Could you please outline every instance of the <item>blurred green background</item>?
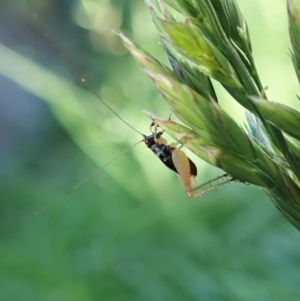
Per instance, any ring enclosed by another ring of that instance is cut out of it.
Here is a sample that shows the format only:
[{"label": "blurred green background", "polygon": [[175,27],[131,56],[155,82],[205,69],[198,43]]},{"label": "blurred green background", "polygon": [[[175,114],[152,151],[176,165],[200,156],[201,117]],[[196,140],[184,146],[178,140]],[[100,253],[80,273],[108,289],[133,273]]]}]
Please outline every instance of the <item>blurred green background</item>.
[{"label": "blurred green background", "polygon": [[[29,7],[24,0],[0,0],[0,126],[1,184],[0,255],[0,300],[173,300],[300,300],[300,233],[290,225],[273,206],[262,190],[241,184],[232,184],[193,200],[188,199],[176,176],[167,170],[142,143],[114,162],[86,184],[65,197],[61,195],[141,137],[126,126],[100,103],[94,95],[82,87],[78,78],[85,77],[89,83],[118,114],[143,133],[148,134],[149,121],[136,107],[142,107],[166,118],[170,113],[167,106],[120,43],[112,30],[122,29],[147,50],[165,62],[156,32],[143,2],[130,0],[31,1],[40,21],[36,23]],[[270,99],[299,107],[295,95],[299,91],[288,52],[287,20],[284,1],[243,1],[238,1],[248,21],[255,55],[262,82],[267,86]],[[204,182],[221,173],[191,155],[199,170],[198,183]],[[243,111],[219,88],[223,104],[242,125]],[[56,45],[77,72],[70,72],[55,49]],[[45,32],[52,38],[45,38]]]}]

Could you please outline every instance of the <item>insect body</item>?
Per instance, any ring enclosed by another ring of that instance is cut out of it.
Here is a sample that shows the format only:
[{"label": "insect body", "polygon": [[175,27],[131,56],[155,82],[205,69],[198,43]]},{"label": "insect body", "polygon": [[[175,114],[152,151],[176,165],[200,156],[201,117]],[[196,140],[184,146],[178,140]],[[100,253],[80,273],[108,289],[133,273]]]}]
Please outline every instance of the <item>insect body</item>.
[{"label": "insect body", "polygon": [[[152,134],[148,136],[144,135],[144,141],[147,147],[151,149],[154,154],[158,156],[161,161],[170,169],[177,173],[182,183],[185,188],[188,197],[193,198],[204,194],[219,187],[236,180],[232,177],[227,174],[222,175],[200,185],[192,189],[192,181],[196,184],[195,178],[197,175],[197,168],[193,161],[189,158],[186,155],[182,150],[176,147],[176,142],[168,145],[166,139],[162,138],[163,131],[161,132],[157,132],[157,126],[153,121],[150,127],[150,130],[153,125],[155,128],[154,133],[152,130]],[[198,190],[197,194],[192,193],[196,190]],[[202,188],[206,188],[203,191]]]},{"label": "insect body", "polygon": [[194,197],[192,192],[193,190],[191,186],[191,180],[194,180],[197,175],[197,169],[195,164],[186,156],[184,152],[177,148],[175,143],[168,145],[166,139],[162,138],[163,132],[157,132],[157,127],[153,122],[150,127],[150,130],[153,125],[155,129],[150,136],[144,136],[144,141],[147,147],[151,149],[154,154],[170,169],[177,173],[181,181],[184,186],[189,197]]}]

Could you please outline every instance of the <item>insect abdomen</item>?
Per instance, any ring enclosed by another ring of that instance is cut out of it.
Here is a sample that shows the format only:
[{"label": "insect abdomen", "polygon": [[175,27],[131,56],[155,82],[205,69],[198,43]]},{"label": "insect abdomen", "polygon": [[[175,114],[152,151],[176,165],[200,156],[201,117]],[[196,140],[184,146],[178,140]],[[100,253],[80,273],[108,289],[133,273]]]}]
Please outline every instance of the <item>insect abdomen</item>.
[{"label": "insect abdomen", "polygon": [[150,148],[153,152],[154,154],[158,156],[158,157],[166,166],[172,170],[177,173],[177,171],[174,165],[172,158],[172,149],[168,146],[160,144],[153,144]]},{"label": "insect abdomen", "polygon": [[[158,143],[156,143],[154,138],[154,134],[151,135],[147,136],[146,135],[144,140],[147,147],[151,149],[154,154],[157,155],[160,160],[169,168],[175,172],[178,173],[178,172],[174,164],[172,157],[172,153],[175,149],[169,145],[162,144]],[[190,169],[190,175],[196,177],[197,175],[197,169],[194,163],[188,158]],[[157,133],[157,138],[161,138],[161,133],[159,133],[158,135]]]}]

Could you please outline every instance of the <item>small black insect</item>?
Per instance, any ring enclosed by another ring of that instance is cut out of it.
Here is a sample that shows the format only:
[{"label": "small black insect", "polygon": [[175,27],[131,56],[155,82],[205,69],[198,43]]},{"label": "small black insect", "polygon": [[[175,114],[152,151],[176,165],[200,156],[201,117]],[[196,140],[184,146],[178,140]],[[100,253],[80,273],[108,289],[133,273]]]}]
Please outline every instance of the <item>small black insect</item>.
[{"label": "small black insect", "polygon": [[[163,131],[156,132],[158,127],[153,121],[150,126],[150,128],[152,134],[148,136],[144,136],[144,141],[147,147],[151,149],[154,154],[170,169],[177,173],[181,181],[184,186],[189,197],[194,197],[193,192],[191,185],[191,181],[194,180],[197,175],[197,169],[195,164],[186,155],[183,151],[176,147],[176,144],[174,143],[168,145],[166,139],[162,138]],[[155,131],[152,131],[153,126]]]}]

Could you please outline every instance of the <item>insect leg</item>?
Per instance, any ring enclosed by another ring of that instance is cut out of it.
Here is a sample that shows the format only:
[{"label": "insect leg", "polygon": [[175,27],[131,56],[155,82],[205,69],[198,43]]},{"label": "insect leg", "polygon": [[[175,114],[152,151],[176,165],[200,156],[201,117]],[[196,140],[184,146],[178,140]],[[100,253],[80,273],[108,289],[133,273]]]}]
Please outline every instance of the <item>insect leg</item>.
[{"label": "insect leg", "polygon": [[[192,199],[193,198],[204,195],[204,194],[213,190],[215,190],[219,187],[223,186],[232,182],[236,180],[235,179],[227,174],[223,174],[223,175],[217,177],[204,183],[203,183],[197,187],[193,188],[192,191],[194,191],[201,190],[197,193],[192,195]],[[203,190],[200,189],[202,189],[206,187],[206,186],[210,186],[209,187]],[[211,184],[215,182],[217,183],[213,185]],[[222,180],[220,183],[219,180]]]},{"label": "insect leg", "polygon": [[150,126],[150,130],[153,126],[154,128],[154,133],[153,131],[154,137],[154,139],[155,143],[165,145],[167,145],[167,140],[161,137],[164,131],[160,132],[157,132],[158,125],[157,125],[155,121],[152,121],[151,125]]}]

